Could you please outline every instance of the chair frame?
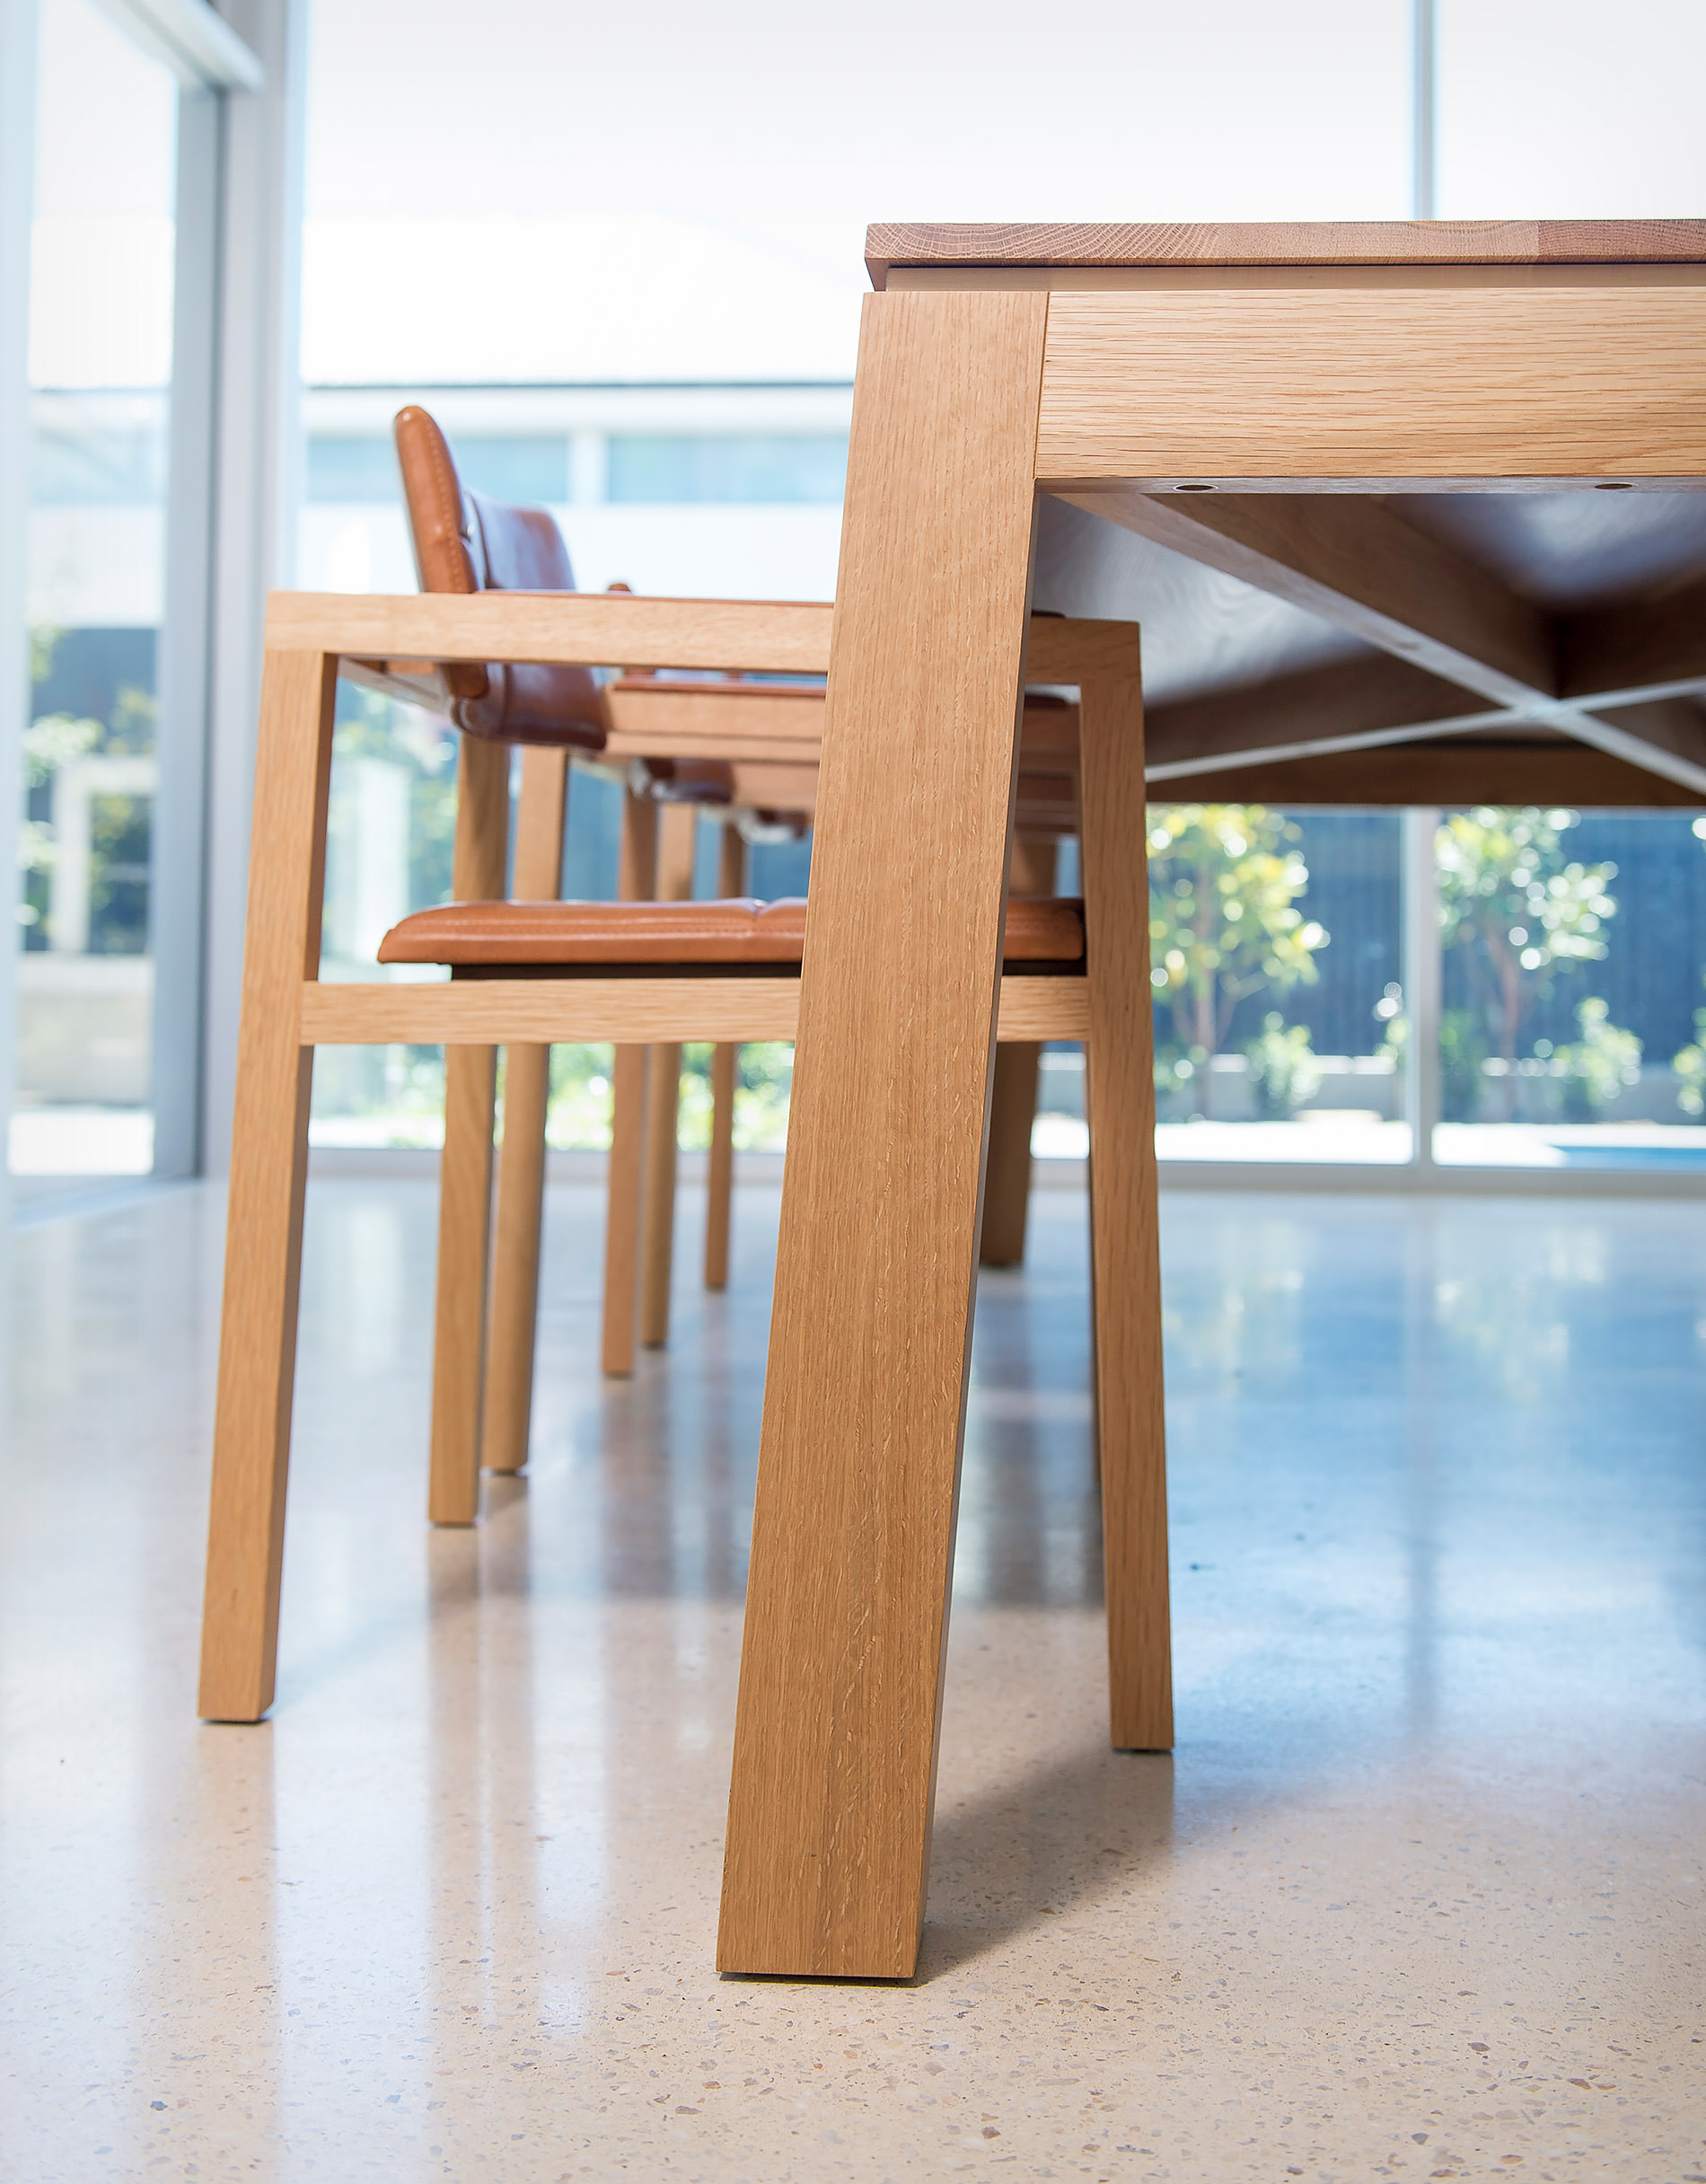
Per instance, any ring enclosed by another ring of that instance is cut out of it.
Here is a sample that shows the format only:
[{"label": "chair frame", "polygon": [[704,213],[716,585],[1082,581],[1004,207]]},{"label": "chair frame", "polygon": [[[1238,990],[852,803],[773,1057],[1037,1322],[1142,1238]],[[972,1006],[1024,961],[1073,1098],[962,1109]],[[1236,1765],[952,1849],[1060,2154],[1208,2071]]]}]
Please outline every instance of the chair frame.
[{"label": "chair frame", "polygon": [[[200,1713],[212,1720],[258,1721],[274,1695],[313,1049],[321,1044],[443,1043],[447,1049],[447,1103],[488,1101],[497,1052],[606,1040],[630,1048],[695,1039],[725,1044],[795,1036],[800,982],[769,977],[486,979],[429,984],[321,984],[318,973],[333,718],[339,665],[402,658],[653,666],[810,675],[826,672],[832,619],[827,606],[490,593],[394,597],[275,594],[269,604],[258,746],[203,1640]],[[1028,671],[1037,682],[1078,682],[1082,696],[1086,975],[1004,978],[997,1037],[1086,1042],[1093,1145],[1093,1272],[1098,1440],[1108,1549],[1110,1636],[1115,1664],[1145,1662],[1144,1691],[1122,1737],[1117,1674],[1115,1741],[1165,1745],[1171,1739],[1147,886],[1129,844],[1142,838],[1143,755],[1138,635],[1134,625],[1036,620]],[[466,1258],[450,1352],[435,1358],[435,1395],[448,1387],[466,1447],[452,1469],[450,1439],[435,1447],[435,1490],[477,1497],[478,1343],[484,1339],[491,1158],[490,1123],[460,1130],[470,1157],[447,1164],[441,1187],[441,1242]],[[465,899],[504,895],[509,747],[463,738],[455,892]]]}]

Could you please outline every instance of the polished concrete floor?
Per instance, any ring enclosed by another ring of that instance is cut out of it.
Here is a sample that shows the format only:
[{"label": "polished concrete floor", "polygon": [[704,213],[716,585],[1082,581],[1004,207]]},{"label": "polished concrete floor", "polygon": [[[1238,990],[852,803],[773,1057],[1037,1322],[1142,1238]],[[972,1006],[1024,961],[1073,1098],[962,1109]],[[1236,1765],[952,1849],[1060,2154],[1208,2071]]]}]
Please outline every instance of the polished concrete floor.
[{"label": "polished concrete floor", "polygon": [[620,1387],[594,1375],[597,1197],[552,1192],[536,1462],[531,1480],[496,1485],[478,1531],[431,1534],[421,1522],[433,1211],[429,1185],[341,1182],[312,1192],[279,1701],[260,1728],[198,1726],[193,1681],[221,1237],[217,1195],[188,1188],[14,1237],[0,1575],[0,2178],[390,2180],[1374,2179],[1706,2180],[1706,1220],[1697,1204],[1179,1196],[1165,1209],[1180,1742],[1172,1760],[1105,1749],[1095,1508],[1089,1460],[1082,1200],[1039,1192],[1029,1271],[985,1280],[979,1325],[929,1915],[919,1978],[906,1987],[718,1981],[711,1952],[776,1200],[743,1193],[734,1292],[707,1301],[692,1281],[698,1208],[684,1204],[675,1346]]}]

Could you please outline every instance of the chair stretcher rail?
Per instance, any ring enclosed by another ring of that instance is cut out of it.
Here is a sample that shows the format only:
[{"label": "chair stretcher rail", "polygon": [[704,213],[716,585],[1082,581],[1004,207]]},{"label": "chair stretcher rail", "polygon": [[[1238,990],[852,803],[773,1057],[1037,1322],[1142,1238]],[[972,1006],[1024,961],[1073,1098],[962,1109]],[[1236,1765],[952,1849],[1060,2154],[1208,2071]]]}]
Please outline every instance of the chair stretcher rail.
[{"label": "chair stretcher rail", "polygon": [[[536,978],[426,983],[303,983],[300,1038],[303,1045],[410,1044],[464,1044],[793,1041],[796,1034],[799,989],[793,977],[680,979]],[[1013,975],[1002,979],[998,1036],[1003,1041],[1081,1040],[1087,1036],[1088,1009],[1083,977]]]}]

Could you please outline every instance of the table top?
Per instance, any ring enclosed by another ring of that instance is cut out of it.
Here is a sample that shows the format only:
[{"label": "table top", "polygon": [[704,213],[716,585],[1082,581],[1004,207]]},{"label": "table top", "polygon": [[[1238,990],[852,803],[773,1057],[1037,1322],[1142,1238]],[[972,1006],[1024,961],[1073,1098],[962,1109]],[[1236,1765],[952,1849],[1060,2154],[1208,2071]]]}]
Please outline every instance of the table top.
[{"label": "table top", "polygon": [[[1706,795],[1706,492],[1623,488],[1614,481],[1596,491],[1399,491],[1289,500],[1202,487],[1149,491],[1113,503],[1044,499],[1034,586],[1038,605],[1072,614],[1131,619],[1142,624],[1154,777],[1203,782],[1202,763],[1232,771],[1260,756],[1270,780],[1287,760],[1306,761],[1316,800],[1323,756],[1412,742],[1585,738],[1627,771],[1622,795]],[[1706,219],[1229,224],[875,224],[867,230],[867,263],[875,287],[1250,287],[1340,286],[1392,285],[1691,286],[1706,278]],[[1362,772],[1353,764],[1343,776],[1354,797]]]},{"label": "table top", "polygon": [[866,260],[874,286],[881,290],[895,268],[1086,268],[1438,265],[1706,264],[1706,219],[1142,224],[874,224],[867,228]]}]

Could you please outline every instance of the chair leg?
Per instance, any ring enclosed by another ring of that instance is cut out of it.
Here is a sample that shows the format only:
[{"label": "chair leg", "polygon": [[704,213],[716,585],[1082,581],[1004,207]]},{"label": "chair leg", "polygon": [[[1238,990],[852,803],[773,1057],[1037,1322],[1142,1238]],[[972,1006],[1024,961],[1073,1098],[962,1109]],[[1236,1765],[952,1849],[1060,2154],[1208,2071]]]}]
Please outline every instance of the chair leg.
[{"label": "chair leg", "polygon": [[661,1043],[649,1048],[645,1124],[639,1339],[645,1348],[663,1347],[668,1339],[673,1255],[674,1201],[678,1158],[681,1045]]},{"label": "chair leg", "polygon": [[[528,1461],[536,1337],[550,1048],[510,1045],[506,1055],[503,1132],[497,1156],[497,1211],[492,1251],[491,1303],[479,1449],[487,1470],[518,1473]],[[530,745],[523,753],[516,816],[512,894],[520,901],[555,900],[560,894],[568,769],[566,751]]]},{"label": "chair leg", "polygon": [[1089,1124],[1095,1377],[1108,1616],[1112,1743],[1121,1749],[1169,1749],[1174,1739],[1168,1575],[1165,1430],[1147,868],[1131,846],[1146,840],[1141,692],[1131,683],[1082,686],[1083,857],[1090,1035],[1086,1044],[1086,1112]]},{"label": "chair leg", "polygon": [[[447,1047],[444,1138],[441,1175],[428,1515],[435,1524],[470,1524],[478,1518],[480,1409],[486,1334],[496,1079],[495,1047]],[[459,754],[459,788],[452,890],[457,900],[496,900],[504,897],[507,858],[509,746],[463,737]]]},{"label": "chair leg", "polygon": [[[645,1347],[663,1347],[668,1339],[673,1262],[673,1220],[679,1142],[680,1045],[657,1045],[651,1048],[646,1097],[639,1340]],[[658,900],[678,902],[692,898],[698,813],[691,804],[664,805],[659,820],[655,893]]]},{"label": "chair leg", "polygon": [[613,1050],[611,1140],[609,1164],[601,1369],[609,1377],[627,1377],[633,1373],[635,1361],[646,1082],[648,1048],[625,1045]]},{"label": "chair leg", "polygon": [[492,1249],[491,1308],[479,1445],[485,1468],[497,1473],[519,1473],[528,1461],[535,1352],[546,1149],[545,1132],[550,1049],[545,1045],[510,1045],[506,1054],[502,1136],[497,1157],[497,1211]]},{"label": "chair leg", "polygon": [[317,973],[336,662],[315,654],[268,654],[265,665],[256,764],[253,836],[231,1172],[198,1708],[207,1720],[258,1721],[273,1701],[295,1364],[312,1052],[300,1044],[302,981]]},{"label": "chair leg", "polygon": [[983,1217],[980,1245],[980,1264],[993,1269],[1019,1265],[1024,1255],[1031,1172],[1031,1135],[1035,1113],[1042,1048],[1037,1043],[1005,1043],[998,1046],[993,1076]]},{"label": "chair leg", "polygon": [[[608,1168],[605,1256],[601,1352],[602,1371],[608,1377],[629,1377],[635,1363],[647,1049],[640,1046],[617,1046],[613,1054],[611,1141]],[[658,806],[629,790],[624,796],[617,893],[622,901],[650,899],[655,885]]]},{"label": "chair leg", "polygon": [[[998,1269],[1022,1264],[1024,1253],[1032,1168],[1031,1135],[1035,1114],[1042,1047],[1035,1043],[1012,1043],[998,1047],[993,1080],[980,1261]],[[1013,844],[1008,883],[1009,897],[1047,897],[1055,893],[1059,848],[1055,841],[1017,837]]]},{"label": "chair leg", "polygon": [[[707,1289],[717,1292],[727,1287],[732,1207],[734,1105],[739,1050],[735,1044],[721,1044],[714,1047],[711,1068],[712,1118],[707,1186],[704,1281]],[[725,899],[744,895],[747,886],[747,844],[736,827],[731,824],[724,827],[719,854],[718,894]]]},{"label": "chair leg", "polygon": [[713,1048],[711,1067],[712,1117],[707,1182],[704,1282],[708,1290],[721,1291],[727,1288],[732,1212],[734,1104],[739,1047],[731,1044],[719,1044]]},{"label": "chair leg", "polygon": [[447,1049],[444,1142],[441,1169],[428,1515],[435,1524],[473,1524],[479,1511],[479,1432],[485,1349],[496,1091],[496,1048],[461,1046]]}]

